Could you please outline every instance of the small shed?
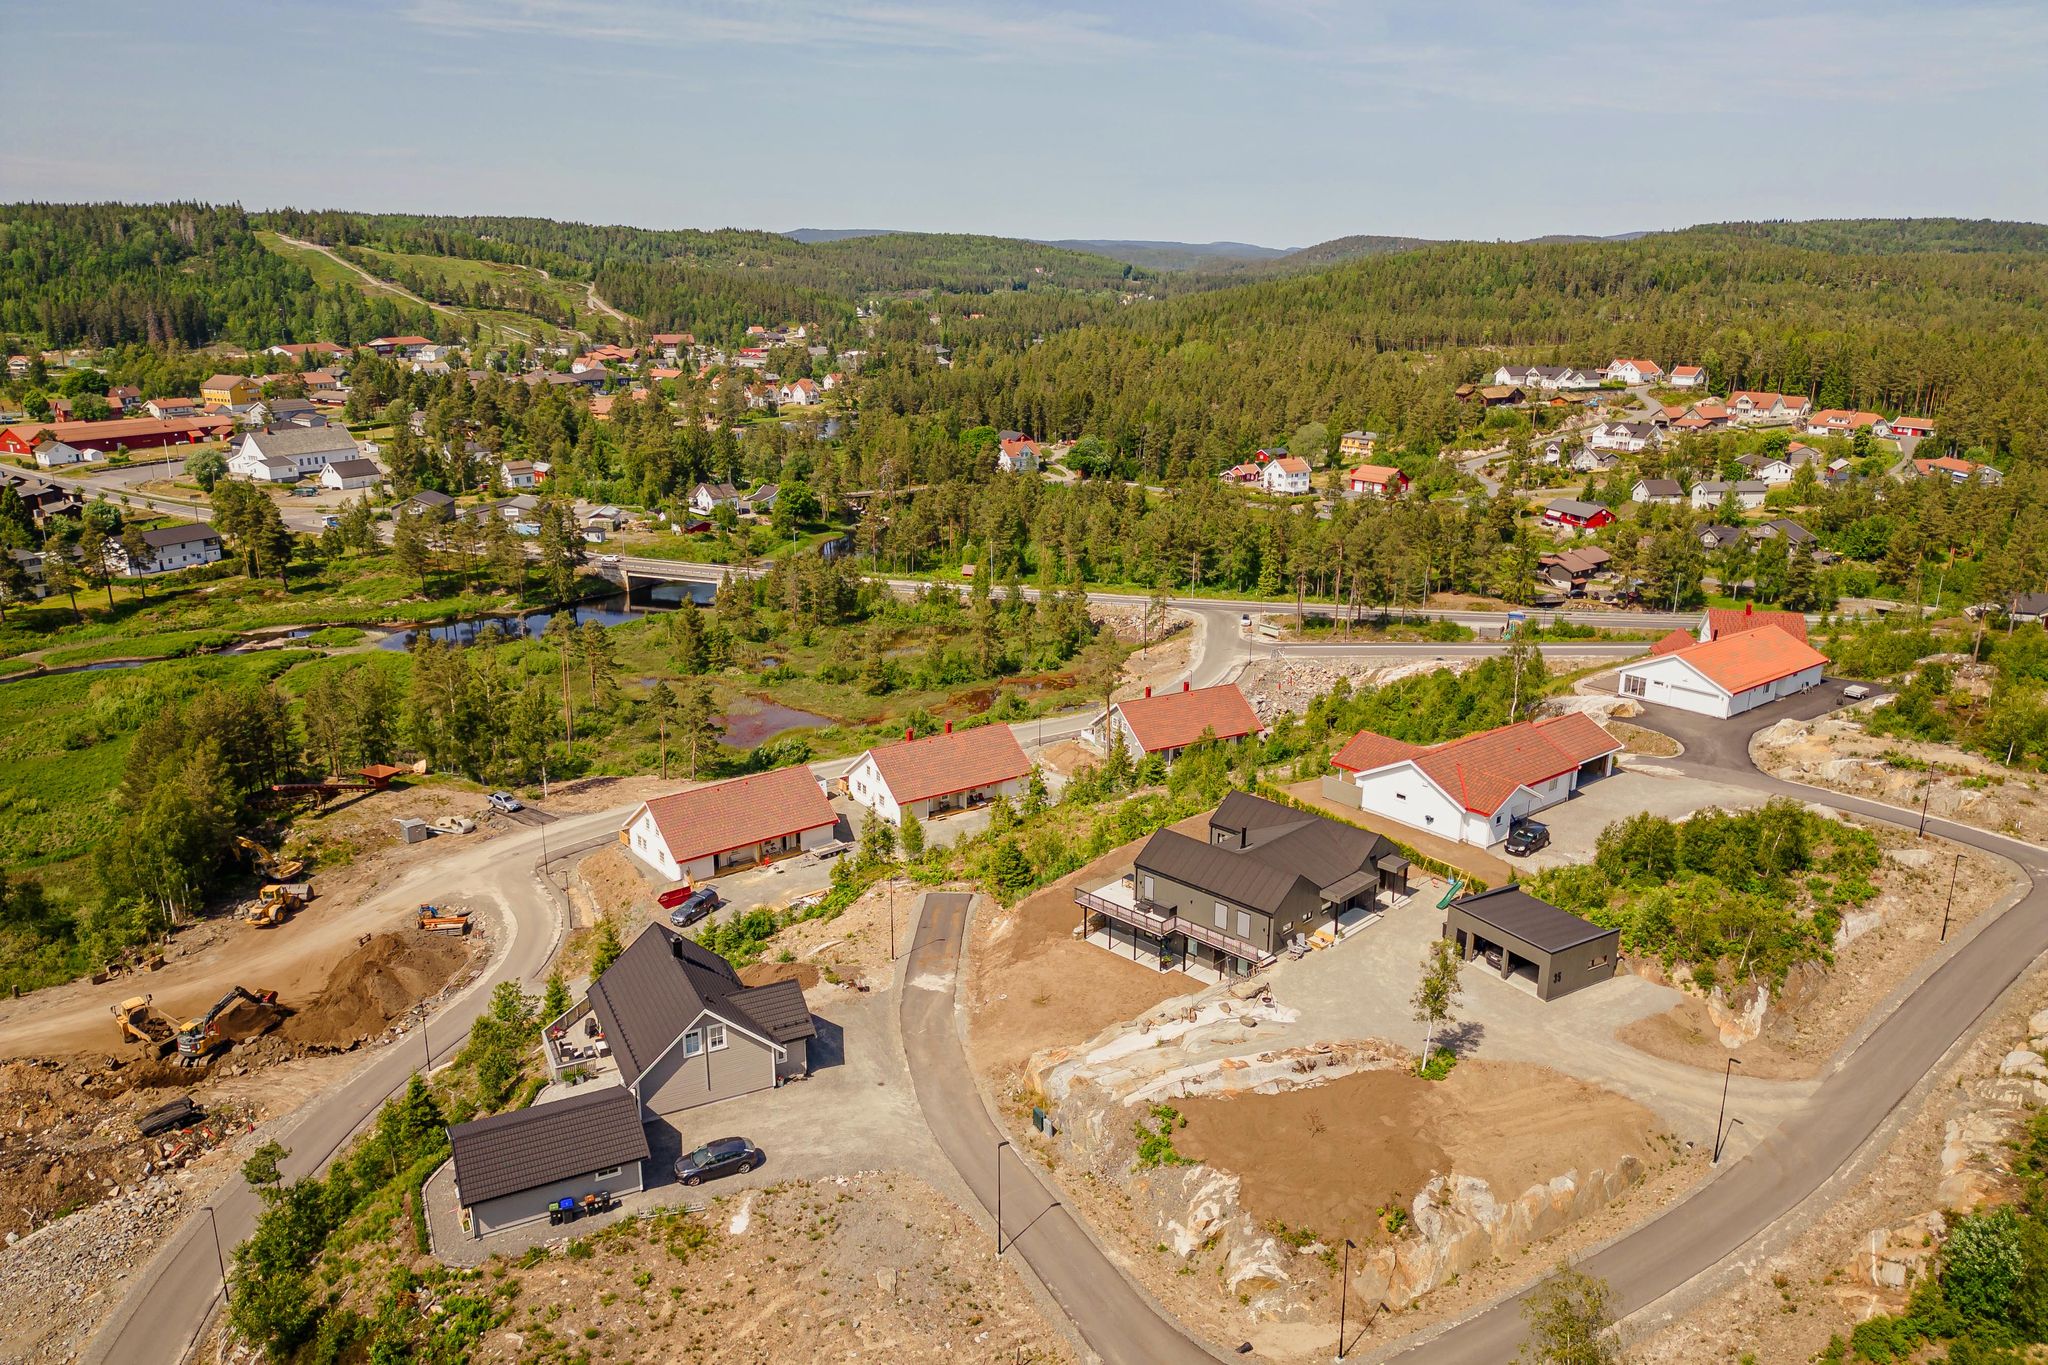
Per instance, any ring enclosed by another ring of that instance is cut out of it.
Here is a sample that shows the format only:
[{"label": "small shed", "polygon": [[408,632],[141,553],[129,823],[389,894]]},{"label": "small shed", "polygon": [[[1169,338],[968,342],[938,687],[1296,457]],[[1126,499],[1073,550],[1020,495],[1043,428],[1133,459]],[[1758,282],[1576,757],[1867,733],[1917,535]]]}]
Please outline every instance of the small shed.
[{"label": "small shed", "polygon": [[1493,890],[1459,898],[1448,907],[1442,935],[1456,943],[1463,961],[1483,958],[1505,980],[1520,979],[1529,983],[1540,1000],[1550,1001],[1613,976],[1618,955],[1619,929],[1605,929],[1530,895],[1516,882]]}]

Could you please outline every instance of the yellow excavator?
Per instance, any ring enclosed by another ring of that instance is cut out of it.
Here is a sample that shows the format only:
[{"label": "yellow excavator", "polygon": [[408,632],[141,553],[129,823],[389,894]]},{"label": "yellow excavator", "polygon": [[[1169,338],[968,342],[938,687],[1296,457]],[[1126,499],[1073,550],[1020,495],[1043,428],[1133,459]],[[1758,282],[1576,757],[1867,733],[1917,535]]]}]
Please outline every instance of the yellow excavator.
[{"label": "yellow excavator", "polygon": [[236,845],[248,854],[268,880],[278,883],[291,883],[304,868],[303,860],[295,859],[280,860],[273,853],[251,838],[237,835],[235,839]]},{"label": "yellow excavator", "polygon": [[153,1006],[151,994],[143,994],[110,1006],[123,1041],[150,1047],[158,1058],[166,1056],[174,1048],[178,1026]]}]

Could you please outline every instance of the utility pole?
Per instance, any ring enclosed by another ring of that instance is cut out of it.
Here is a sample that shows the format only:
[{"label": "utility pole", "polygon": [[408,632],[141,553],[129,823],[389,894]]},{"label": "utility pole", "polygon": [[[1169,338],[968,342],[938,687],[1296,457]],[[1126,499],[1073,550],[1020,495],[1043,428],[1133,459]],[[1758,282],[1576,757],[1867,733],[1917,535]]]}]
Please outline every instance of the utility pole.
[{"label": "utility pole", "polygon": [[1924,839],[1926,835],[1926,825],[1929,801],[1931,797],[1932,783],[1932,769],[1923,781],[1923,800],[1916,837]]},{"label": "utility pole", "polygon": [[1001,1153],[1003,1149],[1012,1145],[1008,1139],[1000,1139],[995,1148],[996,1202],[996,1254],[1000,1259],[1004,1250],[1003,1239]]},{"label": "utility pole", "polygon": [[1951,881],[1945,905],[1942,925],[1940,933],[1940,941],[1944,943],[1949,926],[1953,900],[1962,855],[1959,850],[1954,856]]},{"label": "utility pole", "polygon": [[1732,1056],[1727,1059],[1727,1064],[1724,1070],[1724,1087],[1717,1119],[1716,1132],[1711,1163],[1717,1165],[1722,1153],[1724,1123],[1729,1082],[1733,1067],[1741,1063]]}]

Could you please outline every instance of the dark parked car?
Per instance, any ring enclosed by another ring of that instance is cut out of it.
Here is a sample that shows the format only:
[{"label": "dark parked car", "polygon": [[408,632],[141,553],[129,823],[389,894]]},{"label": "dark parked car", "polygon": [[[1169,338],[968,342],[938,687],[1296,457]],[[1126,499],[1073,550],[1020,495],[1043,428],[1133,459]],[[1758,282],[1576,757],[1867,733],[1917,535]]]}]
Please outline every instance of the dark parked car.
[{"label": "dark parked car", "polygon": [[765,1155],[745,1138],[730,1137],[716,1140],[685,1154],[676,1161],[675,1174],[683,1185],[695,1186],[706,1180],[756,1169],[764,1163]]},{"label": "dark parked car", "polygon": [[1547,846],[1550,841],[1550,833],[1546,826],[1538,822],[1524,819],[1515,821],[1506,840],[1505,851],[1514,856],[1526,856]]},{"label": "dark parked car", "polygon": [[673,907],[669,917],[672,926],[679,929],[684,928],[704,918],[721,903],[715,888],[707,886],[696,889]]}]

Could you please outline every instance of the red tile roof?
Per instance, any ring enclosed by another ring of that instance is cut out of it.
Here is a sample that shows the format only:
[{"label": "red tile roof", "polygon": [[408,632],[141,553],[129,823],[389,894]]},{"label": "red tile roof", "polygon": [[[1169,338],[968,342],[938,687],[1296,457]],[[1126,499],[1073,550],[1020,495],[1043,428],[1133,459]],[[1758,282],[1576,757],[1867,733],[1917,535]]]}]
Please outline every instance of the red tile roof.
[{"label": "red tile roof", "polygon": [[1254,711],[1235,685],[1225,684],[1202,689],[1185,690],[1115,703],[1144,753],[1182,748],[1196,741],[1208,729],[1217,739],[1228,740],[1259,732],[1262,727]]},{"label": "red tile roof", "polygon": [[900,804],[969,790],[1027,776],[1031,766],[1008,725],[992,724],[959,731],[937,734],[870,750],[867,756],[872,758],[891,795]]},{"label": "red tile roof", "polygon": [[1702,373],[1702,367],[1697,365],[1678,365],[1673,367],[1671,372],[1674,377],[1696,376]]},{"label": "red tile roof", "polygon": [[1714,684],[1734,695],[1827,662],[1825,656],[1774,624],[1768,629],[1751,629],[1693,646],[1677,656]]},{"label": "red tile roof", "polygon": [[1398,468],[1368,464],[1361,464],[1348,470],[1348,477],[1351,481],[1385,485],[1401,477],[1401,472]]},{"label": "red tile roof", "polygon": [[1332,760],[1335,766],[1361,772],[1411,759],[1433,782],[1470,812],[1491,815],[1519,789],[1568,773],[1587,762],[1623,747],[1587,716],[1575,713],[1537,721],[1521,722],[1425,748],[1362,731]]},{"label": "red tile roof", "polygon": [[375,338],[368,344],[372,346],[399,346],[412,347],[428,345],[432,344],[430,339],[415,335],[391,336]]},{"label": "red tile roof", "polygon": [[836,817],[810,768],[799,765],[703,786],[645,802],[672,856],[679,864],[786,835],[834,824]]},{"label": "red tile roof", "polygon": [[1709,608],[1706,613],[1707,639],[1712,640],[1774,625],[1802,643],[1808,639],[1807,623],[1803,615],[1796,612],[1767,610],[1759,612],[1746,603],[1741,610],[1729,608]]},{"label": "red tile roof", "polygon": [[1649,654],[1653,657],[1679,652],[1692,647],[1700,642],[1691,632],[1681,629],[1675,629],[1652,645]]},{"label": "red tile roof", "polygon": [[1949,456],[1930,459],[1915,459],[1913,463],[1920,474],[1925,475],[1934,470],[1939,470],[1968,477],[1984,467],[1975,463]]},{"label": "red tile roof", "polygon": [[1274,466],[1284,473],[1293,474],[1304,474],[1309,472],[1309,466],[1307,462],[1297,457],[1287,456],[1274,462]]}]

